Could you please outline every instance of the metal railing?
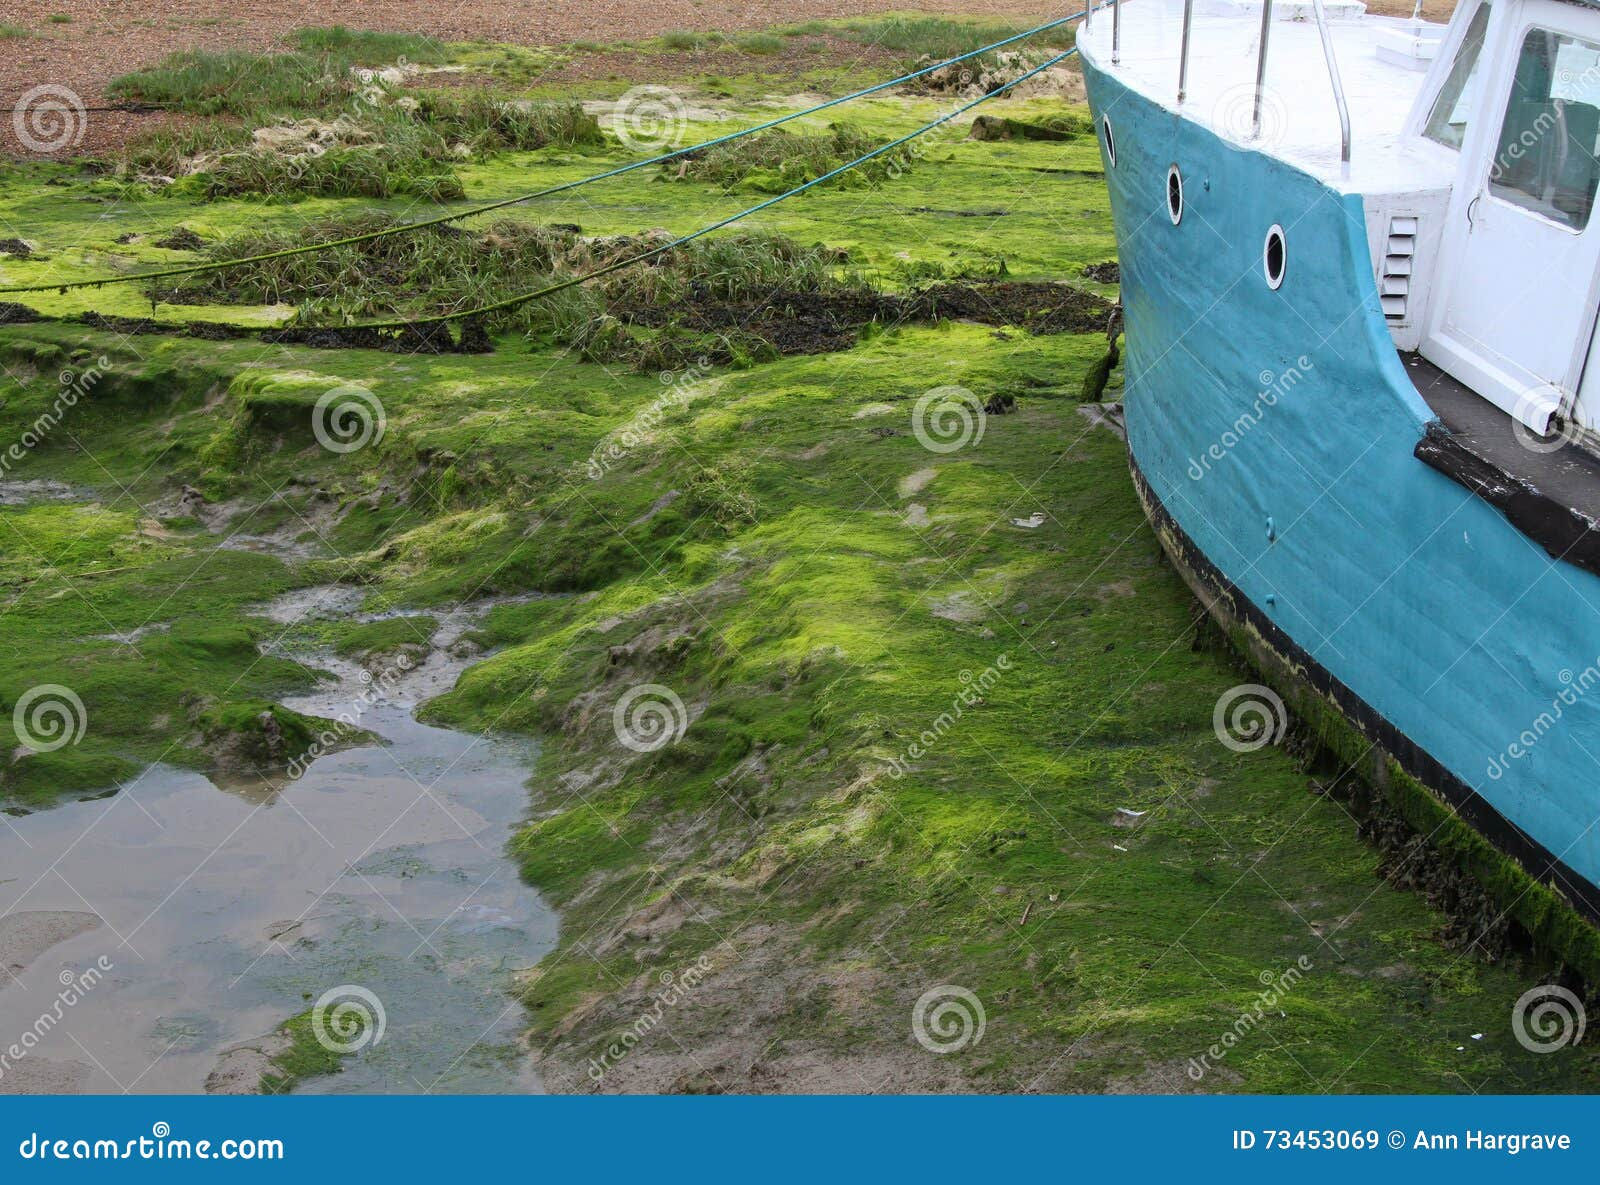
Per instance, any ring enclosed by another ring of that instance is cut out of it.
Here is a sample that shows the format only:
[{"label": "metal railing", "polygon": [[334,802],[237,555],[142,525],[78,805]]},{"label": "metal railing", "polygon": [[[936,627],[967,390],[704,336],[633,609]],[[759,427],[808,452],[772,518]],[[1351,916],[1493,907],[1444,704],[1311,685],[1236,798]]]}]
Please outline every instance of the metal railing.
[{"label": "metal railing", "polygon": [[1262,0],[1262,17],[1259,38],[1259,47],[1252,110],[1252,139],[1259,139],[1261,130],[1261,108],[1264,89],[1264,81],[1267,63],[1273,6],[1273,0]]},{"label": "metal railing", "polygon": [[[1323,0],[1312,0],[1320,38],[1338,113],[1341,133],[1341,163],[1347,167],[1351,159],[1351,126],[1347,103]],[[1274,0],[1262,0],[1262,12],[1252,108],[1252,138],[1259,138],[1261,133],[1261,113]],[[1181,38],[1177,100],[1181,106],[1187,96],[1188,66],[1192,32],[1193,0],[1184,0]],[[1113,0],[1113,65],[1120,61],[1120,0]]]},{"label": "metal railing", "polygon": [[1177,100],[1181,106],[1186,96],[1188,61],[1194,0],[1184,0],[1184,5]]},{"label": "metal railing", "polygon": [[[1334,94],[1341,130],[1341,163],[1347,167],[1351,159],[1351,128],[1349,114],[1323,0],[1313,0],[1320,38]],[[1265,53],[1263,42],[1263,58]]]}]

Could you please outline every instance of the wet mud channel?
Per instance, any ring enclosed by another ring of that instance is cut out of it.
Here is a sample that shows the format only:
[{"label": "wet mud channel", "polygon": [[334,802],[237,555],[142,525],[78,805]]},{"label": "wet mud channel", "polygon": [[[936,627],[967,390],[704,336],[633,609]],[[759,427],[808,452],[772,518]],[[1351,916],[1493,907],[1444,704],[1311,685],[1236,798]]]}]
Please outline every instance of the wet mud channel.
[{"label": "wet mud channel", "polygon": [[[300,777],[232,781],[156,763],[118,791],[3,820],[0,830],[0,964],[0,1033],[33,1035],[20,1057],[0,1067],[0,1093],[249,1091],[259,1089],[284,1023],[324,998],[356,1001],[382,1018],[357,1036],[338,1073],[303,1079],[295,1089],[307,1092],[524,1092],[540,1088],[518,1043],[523,1010],[511,993],[516,972],[537,962],[557,941],[557,918],[505,855],[509,829],[525,817],[533,743],[482,737],[418,723],[417,706],[450,687],[468,660],[451,654],[451,643],[475,619],[463,611],[439,614],[428,656],[376,679],[357,664],[321,652],[294,656],[329,675],[314,692],[283,701],[298,712],[334,718],[360,704],[360,724],[373,738],[313,758]],[[318,588],[287,595],[264,609],[274,621],[352,613],[360,594]]]}]

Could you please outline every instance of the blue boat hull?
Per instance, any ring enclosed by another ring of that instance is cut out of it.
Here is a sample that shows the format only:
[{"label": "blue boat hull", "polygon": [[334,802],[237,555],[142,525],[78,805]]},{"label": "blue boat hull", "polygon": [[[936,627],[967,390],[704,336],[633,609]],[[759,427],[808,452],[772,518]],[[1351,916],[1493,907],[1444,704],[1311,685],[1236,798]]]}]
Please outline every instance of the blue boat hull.
[{"label": "blue boat hull", "polygon": [[[1125,412],[1134,480],[1169,553],[1198,593],[1229,626],[1246,631],[1255,654],[1332,703],[1356,728],[1526,869],[1594,919],[1600,908],[1600,576],[1554,559],[1483,500],[1413,455],[1433,415],[1407,376],[1385,326],[1369,261],[1362,201],[1262,153],[1239,148],[1123,85],[1085,55],[1084,68],[1096,124],[1110,117],[1116,163],[1100,138],[1119,249],[1126,331]],[[1283,228],[1288,259],[1281,287],[1269,287],[1263,267],[1263,240],[1274,225]],[[1168,172],[1175,163],[1183,177],[1183,215],[1176,225],[1168,213]]]}]

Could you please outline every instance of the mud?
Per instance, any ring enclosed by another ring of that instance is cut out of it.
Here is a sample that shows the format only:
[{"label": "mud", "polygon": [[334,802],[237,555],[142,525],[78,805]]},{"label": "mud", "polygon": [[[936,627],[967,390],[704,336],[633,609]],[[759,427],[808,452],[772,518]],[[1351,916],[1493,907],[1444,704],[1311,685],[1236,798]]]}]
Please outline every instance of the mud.
[{"label": "mud", "polygon": [[0,1095],[59,1095],[80,1093],[90,1073],[90,1067],[81,1061],[57,1061],[35,1057],[17,1062],[0,1079]]},{"label": "mud", "polygon": [[205,240],[190,228],[180,226],[164,237],[154,240],[153,246],[172,250],[193,251],[202,249],[205,245]]},{"label": "mud", "polygon": [[686,310],[649,307],[618,311],[622,320],[649,327],[675,326],[695,331],[758,339],[783,355],[831,352],[851,348],[862,328],[874,322],[887,325],[955,319],[997,326],[1016,326],[1038,333],[1081,333],[1102,331],[1112,306],[1102,298],[1063,283],[1004,281],[973,284],[945,283],[904,294],[881,293],[859,288],[824,294],[813,291],[777,291],[762,300],[735,302],[699,301]]},{"label": "mud", "polygon": [[372,349],[405,354],[479,354],[492,352],[493,345],[481,321],[475,318],[465,318],[454,334],[449,323],[413,324],[391,329],[320,327],[297,327],[261,332],[262,340],[271,343],[294,344],[326,349]]},{"label": "mud", "polygon": [[98,928],[102,920],[94,913],[70,910],[31,910],[9,913],[0,917],[0,965],[10,978],[22,975],[40,955],[65,941]]},{"label": "mud", "polygon": [[206,1078],[204,1089],[206,1094],[231,1095],[246,1095],[259,1093],[264,1079],[276,1069],[272,1059],[290,1051],[292,1041],[280,1031],[229,1047],[219,1057],[216,1066]]},{"label": "mud", "polygon": [[65,483],[49,479],[30,479],[26,480],[0,480],[0,506],[23,506],[38,502],[65,501],[93,501],[93,496]]},{"label": "mud", "polygon": [[[866,325],[963,320],[987,325],[1019,327],[1038,334],[1103,332],[1113,306],[1102,297],[1067,284],[1047,281],[1000,281],[972,283],[944,283],[902,294],[852,288],[829,292],[779,290],[754,301],[715,301],[702,298],[686,307],[618,306],[613,311],[623,322],[649,328],[673,327],[722,337],[721,345],[693,344],[692,353],[722,364],[736,359],[742,344],[768,348],[780,355],[828,353],[851,348]],[[466,318],[453,327],[448,323],[402,325],[392,329],[353,327],[292,327],[267,329],[204,321],[176,323],[87,312],[63,320],[128,336],[165,335],[216,341],[256,338],[270,344],[290,344],[322,349],[368,349],[407,354],[486,354],[495,347],[481,318]],[[0,303],[0,325],[49,319],[22,305]]]},{"label": "mud", "polygon": [[[116,317],[90,312],[65,319],[93,328],[107,330],[126,336],[165,335],[216,341],[256,338],[271,344],[291,344],[326,349],[369,349],[406,354],[478,354],[492,352],[492,344],[480,321],[466,318],[454,334],[447,323],[406,325],[391,329],[324,327],[291,327],[279,329],[264,329],[214,322],[166,323],[147,318]],[[0,304],[0,324],[42,320],[41,315],[22,306]],[[7,316],[12,308],[25,315]]]},{"label": "mud", "polygon": [[973,285],[943,284],[924,289],[905,299],[909,320],[961,319],[988,325],[1020,326],[1036,333],[1083,333],[1103,330],[1111,307],[1103,298],[1062,283],[1039,281],[1003,281]]},{"label": "mud", "polygon": [[1025,121],[1001,116],[981,115],[974,120],[968,138],[981,141],[997,141],[1018,139],[1057,142],[1073,141],[1093,134],[1092,126],[1086,119],[1070,117],[1047,123]]}]

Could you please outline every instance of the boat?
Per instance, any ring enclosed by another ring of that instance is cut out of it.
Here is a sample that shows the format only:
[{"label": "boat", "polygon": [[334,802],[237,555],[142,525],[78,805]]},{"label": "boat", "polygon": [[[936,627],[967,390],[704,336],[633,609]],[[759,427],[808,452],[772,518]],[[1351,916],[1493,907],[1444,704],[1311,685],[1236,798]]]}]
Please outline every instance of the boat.
[{"label": "boat", "polygon": [[1600,171],[1600,6],[1575,0],[1463,0],[1447,24],[1370,14],[1355,0],[1118,0],[1089,14],[1077,38],[1116,228],[1125,330],[1124,411],[1134,486],[1167,554],[1208,610],[1261,673],[1263,692],[1288,704],[1339,755],[1381,789],[1410,824],[1492,889],[1502,909],[1570,959],[1593,958],[1600,891],[1600,219],[1593,216]]}]

